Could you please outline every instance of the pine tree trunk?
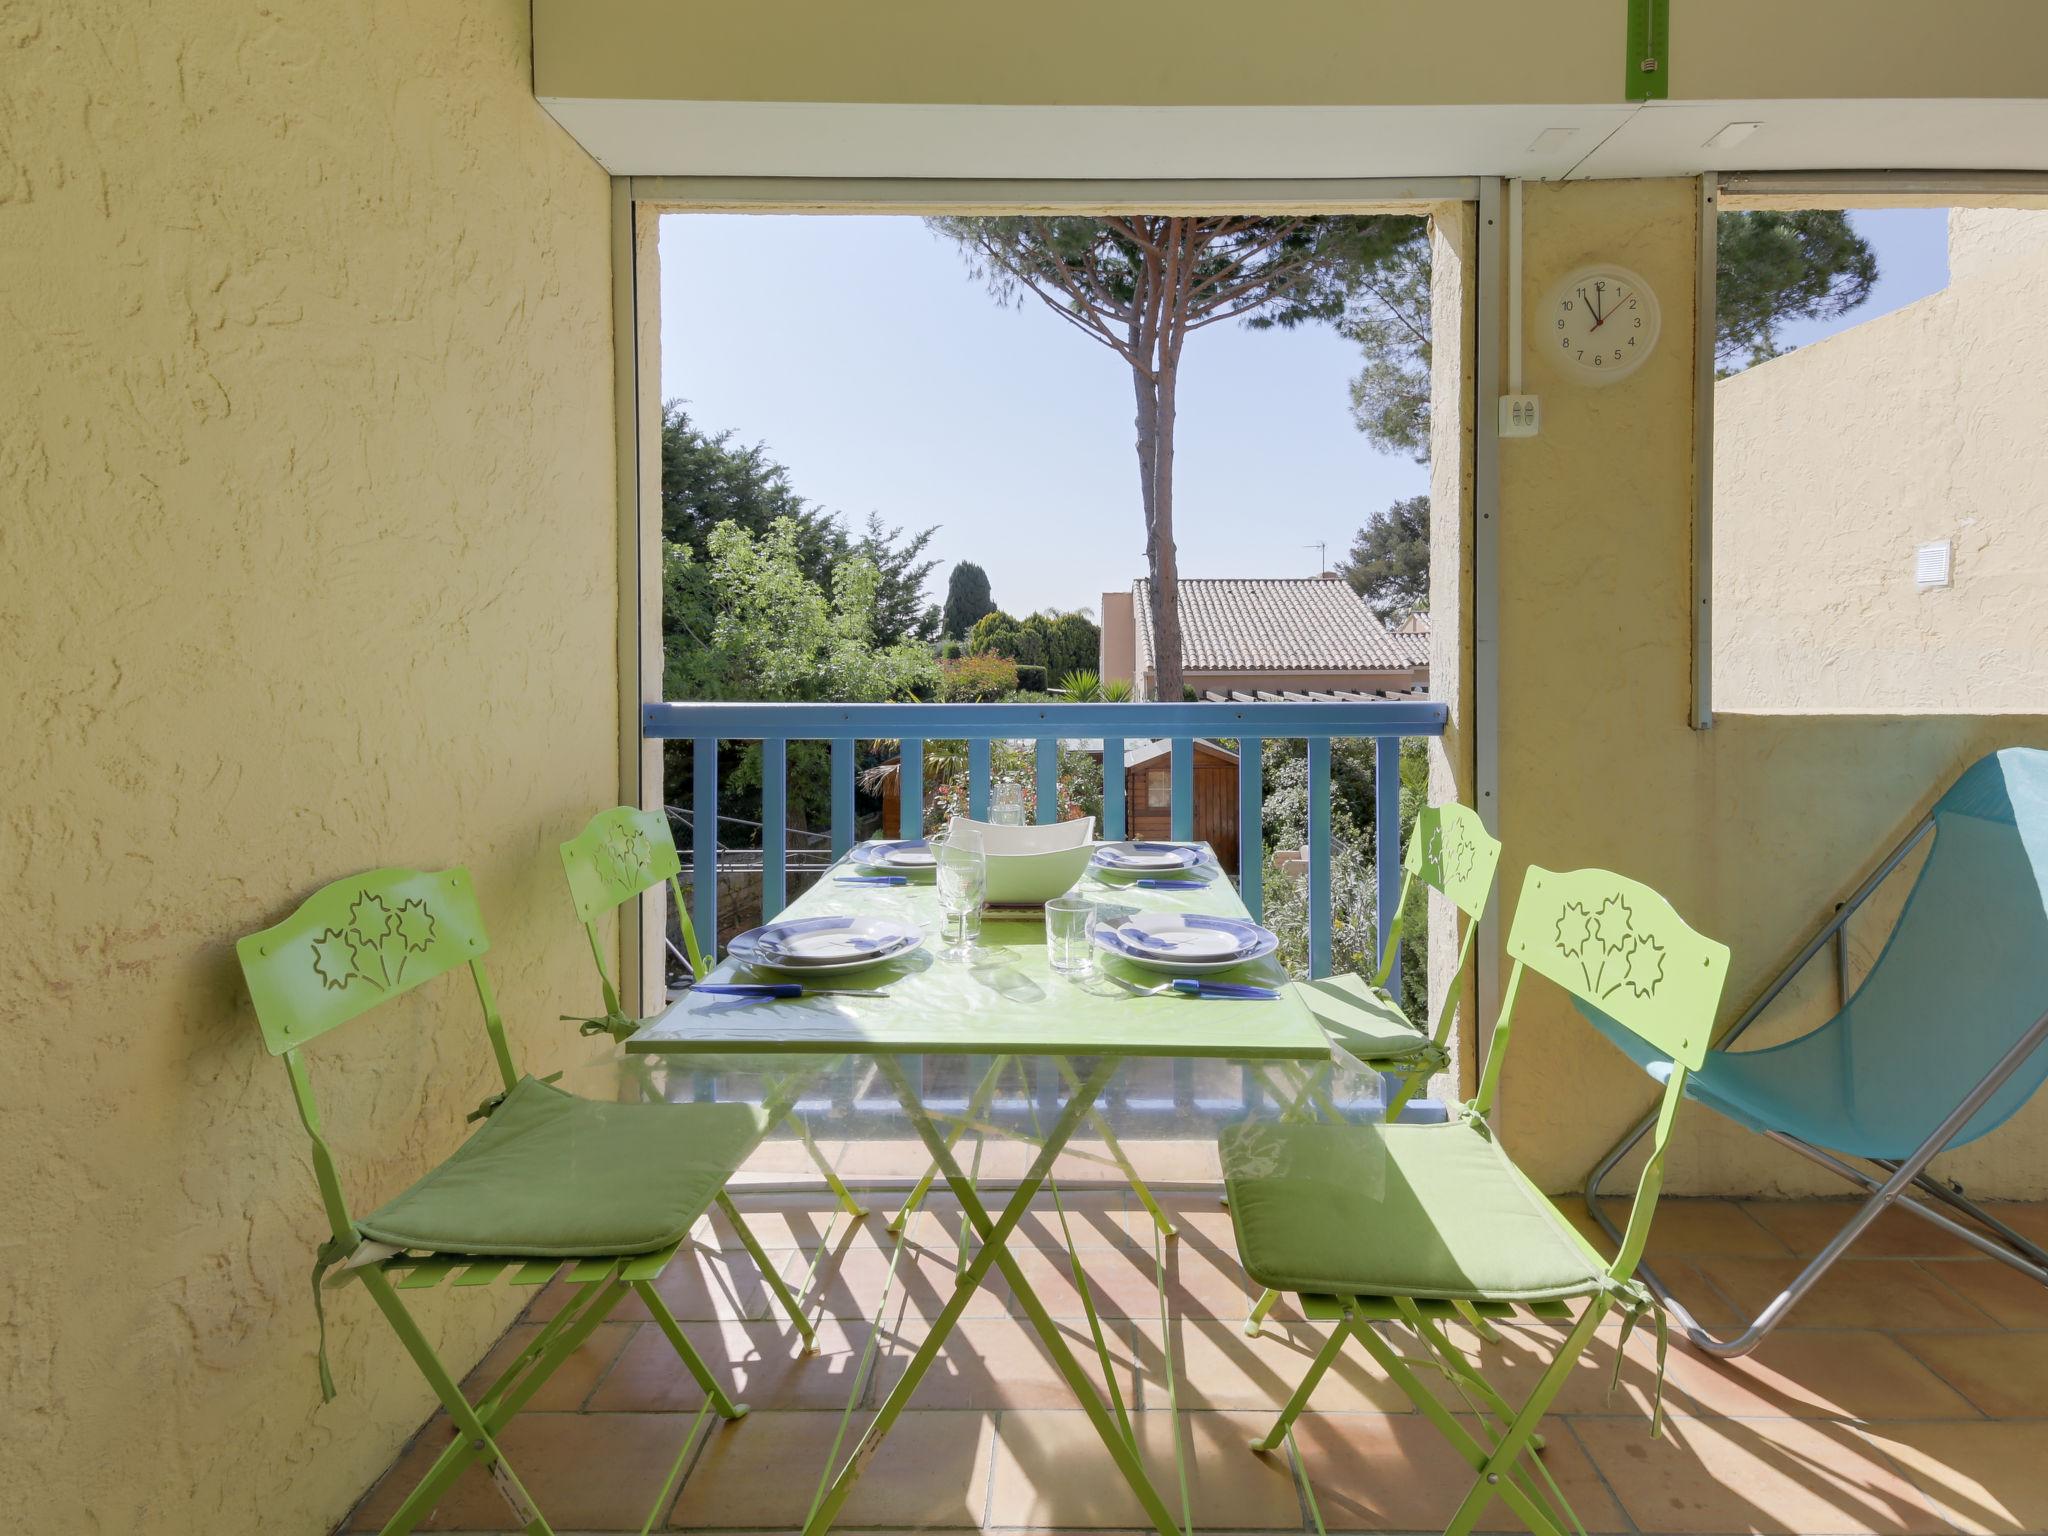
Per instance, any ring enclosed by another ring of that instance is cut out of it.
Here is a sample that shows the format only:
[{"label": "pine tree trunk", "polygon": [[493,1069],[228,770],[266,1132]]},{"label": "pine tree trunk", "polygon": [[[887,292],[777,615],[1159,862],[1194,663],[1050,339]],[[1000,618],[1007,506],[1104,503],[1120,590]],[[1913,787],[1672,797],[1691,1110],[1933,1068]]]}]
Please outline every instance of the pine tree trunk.
[{"label": "pine tree trunk", "polygon": [[1160,701],[1179,702],[1184,693],[1182,633],[1179,614],[1177,549],[1173,529],[1173,479],[1175,403],[1177,359],[1162,367],[1156,383],[1152,463],[1150,469],[1153,491],[1149,528],[1157,697]]}]

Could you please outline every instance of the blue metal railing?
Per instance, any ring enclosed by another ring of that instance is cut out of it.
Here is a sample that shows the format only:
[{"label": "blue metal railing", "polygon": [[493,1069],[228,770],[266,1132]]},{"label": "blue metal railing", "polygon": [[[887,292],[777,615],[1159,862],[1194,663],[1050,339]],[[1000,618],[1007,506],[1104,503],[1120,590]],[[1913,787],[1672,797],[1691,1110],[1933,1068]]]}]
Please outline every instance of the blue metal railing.
[{"label": "blue metal railing", "polygon": [[[721,741],[762,743],[763,919],[772,918],[787,903],[787,751],[790,740],[829,742],[831,771],[831,840],[835,857],[853,844],[856,742],[880,739],[900,742],[902,836],[923,833],[924,744],[928,739],[968,742],[970,815],[987,817],[993,741],[1034,741],[1038,818],[1057,819],[1057,752],[1060,741],[1103,741],[1102,837],[1113,841],[1126,836],[1124,745],[1127,738],[1170,739],[1170,836],[1194,837],[1194,739],[1224,737],[1239,741],[1239,890],[1252,914],[1262,914],[1262,746],[1267,740],[1304,740],[1308,758],[1308,913],[1310,974],[1327,975],[1332,967],[1330,742],[1368,738],[1375,742],[1376,909],[1383,923],[1396,906],[1400,881],[1399,756],[1402,738],[1443,735],[1447,706],[1427,701],[1277,703],[817,704],[773,703],[659,703],[644,707],[642,728],[647,739],[692,742],[694,824],[715,827],[719,809],[717,754]],[[716,839],[693,838],[694,919],[699,935],[717,935]]]}]

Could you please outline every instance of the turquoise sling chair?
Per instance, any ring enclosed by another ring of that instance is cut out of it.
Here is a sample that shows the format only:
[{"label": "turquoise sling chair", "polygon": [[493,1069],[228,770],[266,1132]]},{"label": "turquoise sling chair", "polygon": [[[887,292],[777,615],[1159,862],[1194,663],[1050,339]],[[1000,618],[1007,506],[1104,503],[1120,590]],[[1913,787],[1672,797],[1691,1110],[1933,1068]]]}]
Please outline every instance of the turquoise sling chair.
[{"label": "turquoise sling chair", "polygon": [[[1403,860],[1403,878],[1392,921],[1386,926],[1378,970],[1371,980],[1352,974],[1290,984],[1290,990],[1309,1007],[1332,1048],[1332,1062],[1311,1071],[1282,1118],[1297,1119],[1319,1112],[1336,1122],[1345,1118],[1325,1090],[1338,1062],[1372,1068],[1400,1079],[1382,1118],[1396,1121],[1414,1092],[1449,1063],[1449,1038],[1456,1011],[1458,988],[1447,988],[1431,1033],[1424,1034],[1386,990],[1399,950],[1409,897],[1418,883],[1447,897],[1466,921],[1453,974],[1462,975],[1493,883],[1501,849],[1473,808],[1454,803],[1424,808],[1416,817]],[[1255,1302],[1242,1331],[1256,1338],[1279,1293],[1269,1289]],[[1484,1333],[1488,1326],[1476,1316],[1469,1320]]]},{"label": "turquoise sling chair", "polygon": [[[1239,1254],[1253,1280],[1300,1297],[1304,1315],[1336,1324],[1257,1452],[1277,1450],[1348,1339],[1361,1345],[1474,1471],[1474,1480],[1447,1527],[1448,1536],[1466,1536],[1498,1497],[1538,1536],[1583,1529],[1539,1456],[1539,1422],[1608,1311],[1620,1306],[1630,1327],[1654,1303],[1635,1276],[1660,1192],[1664,1151],[1689,1072],[1703,1061],[1727,966],[1727,948],[1690,930],[1655,891],[1599,869],[1559,874],[1529,868],[1506,947],[1513,965],[1474,1101],[1447,1124],[1244,1121],[1223,1133],[1220,1150]],[[1526,970],[1547,978],[1578,999],[1597,1000],[1621,1029],[1673,1062],[1628,1227],[1615,1258],[1606,1260],[1508,1157],[1489,1126]],[[1441,1325],[1469,1308],[1495,1318],[1519,1308],[1569,1327],[1555,1355],[1519,1408],[1493,1386]],[[1416,1367],[1439,1372],[1465,1402],[1456,1413],[1417,1377]],[[1382,1323],[1411,1329],[1421,1353],[1405,1353],[1380,1335]]]},{"label": "turquoise sling chair", "polygon": [[[742,1104],[632,1104],[584,1100],[516,1071],[483,960],[489,945],[468,872],[383,869],[329,884],[278,924],[239,940],[237,949],[265,1046],[284,1061],[303,1125],[311,1138],[313,1170],[332,1230],[316,1261],[312,1291],[321,1322],[319,1361],[323,1397],[335,1395],[326,1359],[323,1288],[357,1280],[370,1292],[459,1432],[384,1528],[386,1536],[413,1530],[467,1467],[481,1465],[529,1534],[551,1530],[497,1444],[501,1430],[629,1292],[638,1296],[707,1397],[706,1410],[734,1420],[747,1411],[728,1397],[686,1338],[654,1284],[711,1203],[745,1230],[723,1187],[765,1132],[762,1112]],[[324,1132],[301,1049],[315,1039],[465,963],[469,968],[502,1089],[479,1106],[477,1132],[406,1191],[364,1216],[352,1215]],[[452,1289],[489,1285],[539,1286],[565,1265],[576,1293],[477,1402],[469,1402],[400,1297],[455,1276]],[[762,1268],[767,1282],[808,1342],[812,1331],[773,1267]],[[683,1450],[694,1444],[701,1413]]]},{"label": "turquoise sling chair", "polygon": [[[1749,1353],[1887,1206],[1901,1206],[2046,1285],[2048,1254],[1927,1170],[1931,1158],[1989,1134],[2023,1107],[2048,1073],[2048,835],[2048,751],[2009,748],[1971,766],[1728,1030],[1687,1083],[1688,1096],[1849,1180],[1869,1197],[1812,1262],[1737,1335],[1718,1338],[1699,1325],[1647,1267],[1643,1273],[1698,1348],[1724,1357]],[[1880,956],[1852,994],[1845,949],[1838,949],[1839,1010],[1828,1022],[1784,1044],[1746,1052],[1727,1049],[1832,938],[1841,947],[1848,919],[1930,833],[1934,840]],[[1587,1204],[1609,1233],[1616,1229],[1600,1202],[1600,1184],[1647,1130],[1648,1120],[1634,1126],[1588,1177]],[[1671,1071],[1666,1056],[1627,1037],[1597,1006],[1581,1005],[1588,1018],[1657,1078]],[[1975,1230],[1908,1194],[1915,1187],[1985,1228]]]},{"label": "turquoise sling chair", "polygon": [[[666,882],[684,950],[667,941],[697,981],[707,976],[711,965],[701,950],[680,885],[680,857],[664,813],[621,806],[596,814],[577,836],[559,846],[575,912],[583,924],[599,979],[605,1012],[601,1017],[562,1016],[580,1022],[585,1034],[605,1033],[622,1042],[647,1022],[626,1013],[607,967],[597,929],[598,920],[633,898]],[[804,1118],[793,1112],[798,1091],[820,1069],[814,1064],[723,1060],[726,1070],[761,1069],[765,1078],[764,1096],[771,1124],[788,1123],[842,1206],[855,1219],[867,1214],[813,1140]]]}]

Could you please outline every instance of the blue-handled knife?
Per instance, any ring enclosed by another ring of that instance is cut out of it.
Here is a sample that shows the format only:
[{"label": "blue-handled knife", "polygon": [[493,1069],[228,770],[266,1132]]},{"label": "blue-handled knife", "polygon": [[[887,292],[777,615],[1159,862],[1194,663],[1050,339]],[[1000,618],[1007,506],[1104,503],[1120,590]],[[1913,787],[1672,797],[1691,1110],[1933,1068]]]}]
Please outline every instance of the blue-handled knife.
[{"label": "blue-handled knife", "polygon": [[760,999],[791,999],[813,996],[877,997],[888,995],[885,989],[824,988],[795,983],[711,983],[700,983],[689,989],[692,994]]},{"label": "blue-handled knife", "polygon": [[1277,989],[1249,984],[1214,981],[1196,978],[1176,978],[1172,983],[1172,989],[1178,994],[1197,997],[1275,1000],[1280,995]]},{"label": "blue-handled knife", "polygon": [[835,876],[835,883],[862,886],[903,886],[908,884],[907,877],[899,875],[869,876],[850,875]]}]

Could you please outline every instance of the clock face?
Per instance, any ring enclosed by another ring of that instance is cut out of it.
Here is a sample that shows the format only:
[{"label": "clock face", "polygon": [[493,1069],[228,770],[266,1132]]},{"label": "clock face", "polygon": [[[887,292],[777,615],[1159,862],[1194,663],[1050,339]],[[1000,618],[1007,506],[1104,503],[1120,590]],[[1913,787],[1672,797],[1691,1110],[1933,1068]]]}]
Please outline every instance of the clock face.
[{"label": "clock face", "polygon": [[1598,385],[1626,377],[1646,360],[1659,340],[1660,316],[1655,295],[1639,276],[1623,267],[1593,264],[1571,274],[1555,287],[1540,315],[1535,343],[1568,378]]}]

